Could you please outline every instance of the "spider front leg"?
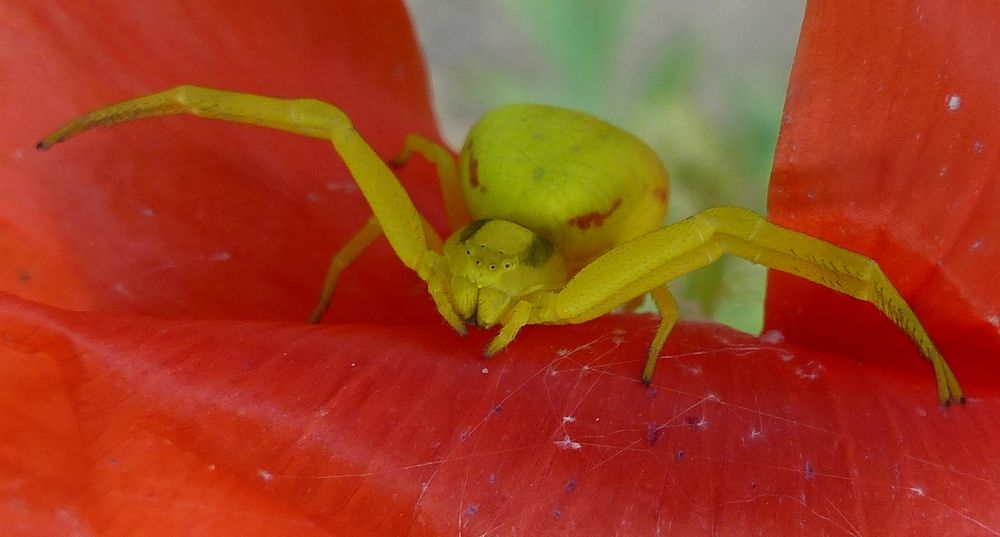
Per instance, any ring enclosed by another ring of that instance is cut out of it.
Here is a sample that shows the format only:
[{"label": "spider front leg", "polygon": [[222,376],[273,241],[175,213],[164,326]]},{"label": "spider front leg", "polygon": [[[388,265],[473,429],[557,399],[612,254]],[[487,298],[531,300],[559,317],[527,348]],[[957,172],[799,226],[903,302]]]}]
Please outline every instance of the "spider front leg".
[{"label": "spider front leg", "polygon": [[[207,118],[258,125],[330,141],[350,172],[370,206],[377,224],[404,265],[415,271],[428,283],[428,287],[446,321],[458,331],[464,333],[464,326],[446,302],[448,298],[442,284],[444,280],[441,255],[428,247],[428,235],[425,231],[424,220],[393,173],[355,129],[347,115],[337,107],[315,99],[281,99],[192,86],[179,86],[173,89],[107,106],[73,120],[38,143],[38,148],[44,150],[79,133],[100,126],[108,126],[137,119],[186,113]],[[370,224],[344,255],[344,260],[350,260],[377,236]]]},{"label": "spider front leg", "polygon": [[[391,166],[404,167],[414,154],[420,154],[429,161],[435,164],[448,220],[451,230],[460,229],[469,223],[469,216],[459,183],[457,167],[454,157],[448,149],[420,135],[412,134],[405,139],[404,148],[398,156],[390,161]],[[319,299],[309,319],[309,323],[318,323],[329,307],[341,273],[371,244],[383,233],[374,215],[366,223],[331,259]],[[427,247],[440,254],[442,241],[430,224],[424,219],[424,229],[428,239]]]},{"label": "spider front leg", "polygon": [[640,237],[614,248],[579,271],[557,295],[555,306],[540,313],[537,322],[562,323],[583,322],[612,311],[615,307],[682,275],[712,263],[725,252],[771,268],[793,274],[874,305],[907,334],[934,368],[939,402],[965,401],[959,383],[912,310],[875,261],[816,238],[778,226],[748,210],[729,207],[722,207],[707,210],[687,219]]},{"label": "spider front leg", "polygon": [[[420,135],[412,134],[405,139],[404,147],[400,154],[389,162],[395,167],[404,167],[414,154],[418,154],[435,164],[449,225],[452,230],[460,229],[469,223],[469,216],[459,183],[457,167],[454,157],[448,149]],[[381,235],[382,231],[376,219],[372,217],[331,259],[320,297],[309,319],[309,323],[318,323],[328,308],[341,273],[372,243]],[[424,218],[424,228],[428,238],[428,248],[440,253],[441,249],[441,239]]]}]

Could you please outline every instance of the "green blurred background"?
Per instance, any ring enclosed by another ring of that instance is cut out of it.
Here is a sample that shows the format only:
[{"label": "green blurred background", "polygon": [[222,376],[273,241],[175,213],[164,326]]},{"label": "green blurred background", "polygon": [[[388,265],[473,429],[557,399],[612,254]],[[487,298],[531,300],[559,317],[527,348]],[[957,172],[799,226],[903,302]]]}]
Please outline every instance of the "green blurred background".
[{"label": "green blurred background", "polygon": [[[407,0],[430,69],[436,110],[445,139],[458,148],[470,126],[484,111],[512,101],[555,104],[587,111],[634,132],[658,151],[672,176],[669,223],[714,205],[737,205],[764,212],[768,180],[785,90],[804,9],[804,1],[784,0],[500,0],[477,2],[470,0]],[[765,270],[748,262],[729,258],[670,284],[686,319],[713,319],[756,334],[761,328]]]}]

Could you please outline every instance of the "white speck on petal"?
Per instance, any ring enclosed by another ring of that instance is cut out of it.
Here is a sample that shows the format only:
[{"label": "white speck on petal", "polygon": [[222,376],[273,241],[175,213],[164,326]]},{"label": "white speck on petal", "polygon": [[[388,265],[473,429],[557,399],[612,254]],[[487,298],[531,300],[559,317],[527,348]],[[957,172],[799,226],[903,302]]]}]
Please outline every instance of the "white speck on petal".
[{"label": "white speck on petal", "polygon": [[961,97],[956,94],[950,94],[947,99],[947,106],[950,111],[955,111],[959,109],[961,105]]},{"label": "white speck on petal", "polygon": [[576,421],[576,418],[573,416],[564,416],[562,419],[563,424],[568,423],[572,423]]},{"label": "white speck on petal", "polygon": [[692,376],[701,376],[703,373],[703,369],[698,365],[693,365],[689,366],[685,365],[686,366],[682,366],[684,371],[688,374]]},{"label": "white speck on petal", "polygon": [[785,335],[779,330],[774,329],[766,331],[762,334],[760,338],[762,342],[769,344],[776,344],[781,343],[785,341]]},{"label": "white speck on petal", "polygon": [[489,369],[484,367],[483,369],[482,367],[481,373],[485,375],[488,374],[489,374]]},{"label": "white speck on petal", "polygon": [[149,207],[143,207],[140,211],[141,215],[145,217],[150,217],[154,216],[155,213],[153,209]]},{"label": "white speck on petal", "polygon": [[987,319],[991,325],[995,328],[1000,329],[1000,315],[994,313],[989,315],[988,315]]},{"label": "white speck on petal", "polygon": [[260,469],[256,472],[260,478],[265,481],[272,481],[274,478],[273,474],[269,471],[265,469]]},{"label": "white speck on petal", "polygon": [[567,449],[578,450],[582,448],[582,445],[579,443],[571,440],[571,438],[566,434],[563,439],[558,441],[554,442],[556,446],[560,448],[565,450]]},{"label": "white speck on petal", "polygon": [[129,300],[135,300],[135,296],[128,288],[124,282],[116,282],[113,286],[114,292],[124,297]]},{"label": "white speck on petal", "polygon": [[815,380],[819,378],[822,370],[825,369],[823,365],[816,361],[810,361],[805,368],[801,367],[796,367],[795,370],[796,375],[800,378],[808,380]]},{"label": "white speck on petal", "polygon": [[324,186],[327,191],[335,192],[336,191],[353,191],[358,189],[355,183],[351,182],[340,183],[331,181],[332,182],[327,182]]}]

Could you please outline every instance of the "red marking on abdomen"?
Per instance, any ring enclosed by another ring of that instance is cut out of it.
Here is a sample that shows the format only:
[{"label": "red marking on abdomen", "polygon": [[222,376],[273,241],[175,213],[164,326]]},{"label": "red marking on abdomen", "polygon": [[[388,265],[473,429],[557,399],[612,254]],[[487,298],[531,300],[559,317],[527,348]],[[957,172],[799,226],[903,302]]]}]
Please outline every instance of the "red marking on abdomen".
[{"label": "red marking on abdomen", "polygon": [[666,187],[657,187],[653,192],[653,196],[662,203],[667,204],[667,191]]},{"label": "red marking on abdomen", "polygon": [[572,218],[568,222],[569,225],[575,226],[582,230],[586,230],[592,226],[601,226],[607,218],[608,218],[622,205],[622,201],[619,197],[613,203],[611,207],[606,212],[591,212]]},{"label": "red marking on abdomen", "polygon": [[470,151],[469,162],[469,183],[472,188],[477,188],[481,185],[478,180],[478,162],[475,158]]}]

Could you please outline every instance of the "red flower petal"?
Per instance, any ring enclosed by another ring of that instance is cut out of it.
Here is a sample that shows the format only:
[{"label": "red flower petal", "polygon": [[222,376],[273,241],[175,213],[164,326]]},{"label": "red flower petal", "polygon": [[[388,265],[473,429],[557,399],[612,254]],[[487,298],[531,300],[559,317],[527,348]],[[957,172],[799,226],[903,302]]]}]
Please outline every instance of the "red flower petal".
[{"label": "red flower petal", "polygon": [[[0,309],[0,526],[25,534],[383,535],[457,533],[584,534],[706,533],[723,527],[736,533],[971,534],[1000,526],[994,503],[998,478],[990,459],[1000,398],[983,387],[965,409],[938,409],[929,368],[887,369],[710,324],[682,323],[671,338],[651,389],[636,380],[656,320],[647,316],[610,316],[581,326],[528,327],[508,351],[488,362],[478,357],[490,334],[477,331],[462,340],[435,315],[421,286],[381,245],[345,276],[335,308],[333,324],[302,325],[328,256],[368,214],[329,146],[276,133],[182,118],[151,121],[84,137],[42,156],[28,149],[46,131],[85,108],[185,81],[287,96],[316,96],[343,106],[379,151],[389,156],[407,131],[433,132],[417,56],[401,9],[378,2],[348,8],[251,6],[244,13],[202,5],[165,12],[100,12],[90,5],[66,16],[18,6],[0,32],[0,54],[17,70],[5,114],[3,185],[5,289],[60,310],[5,295]],[[436,223],[442,214],[428,167],[417,164],[403,179]],[[333,180],[335,194],[317,190]]]},{"label": "red flower petal", "polygon": [[[1000,66],[993,57],[1000,46],[1000,9],[988,1],[930,5],[909,1],[879,2],[810,2],[790,85],[769,200],[771,219],[875,257],[910,302],[961,379],[968,383],[997,378],[1000,367],[1000,288],[994,275],[1000,255],[1000,175],[1000,131],[995,118],[1000,117]],[[875,309],[791,277],[772,273],[768,287],[767,326],[783,330],[790,338],[816,348],[831,350],[905,367],[919,367],[912,344]]]},{"label": "red flower petal", "polygon": [[995,468],[981,465],[990,458],[998,404],[996,397],[944,412],[935,405],[929,378],[902,375],[784,344],[769,345],[716,324],[683,324],[670,342],[656,385],[646,390],[635,379],[654,323],[640,316],[612,316],[582,326],[529,328],[505,354],[487,363],[474,357],[487,340],[481,332],[461,341],[441,327],[308,326],[240,321],[170,321],[63,313],[7,299],[0,314],[2,333],[22,351],[4,355],[15,376],[3,375],[0,430],[6,443],[4,490],[16,492],[0,516],[7,521],[89,526],[100,533],[179,534],[196,529],[210,535],[277,535],[313,531],[357,535],[525,533],[647,534],[668,528],[686,534],[721,526],[742,533],[757,529],[778,533],[971,534],[998,523]]}]

